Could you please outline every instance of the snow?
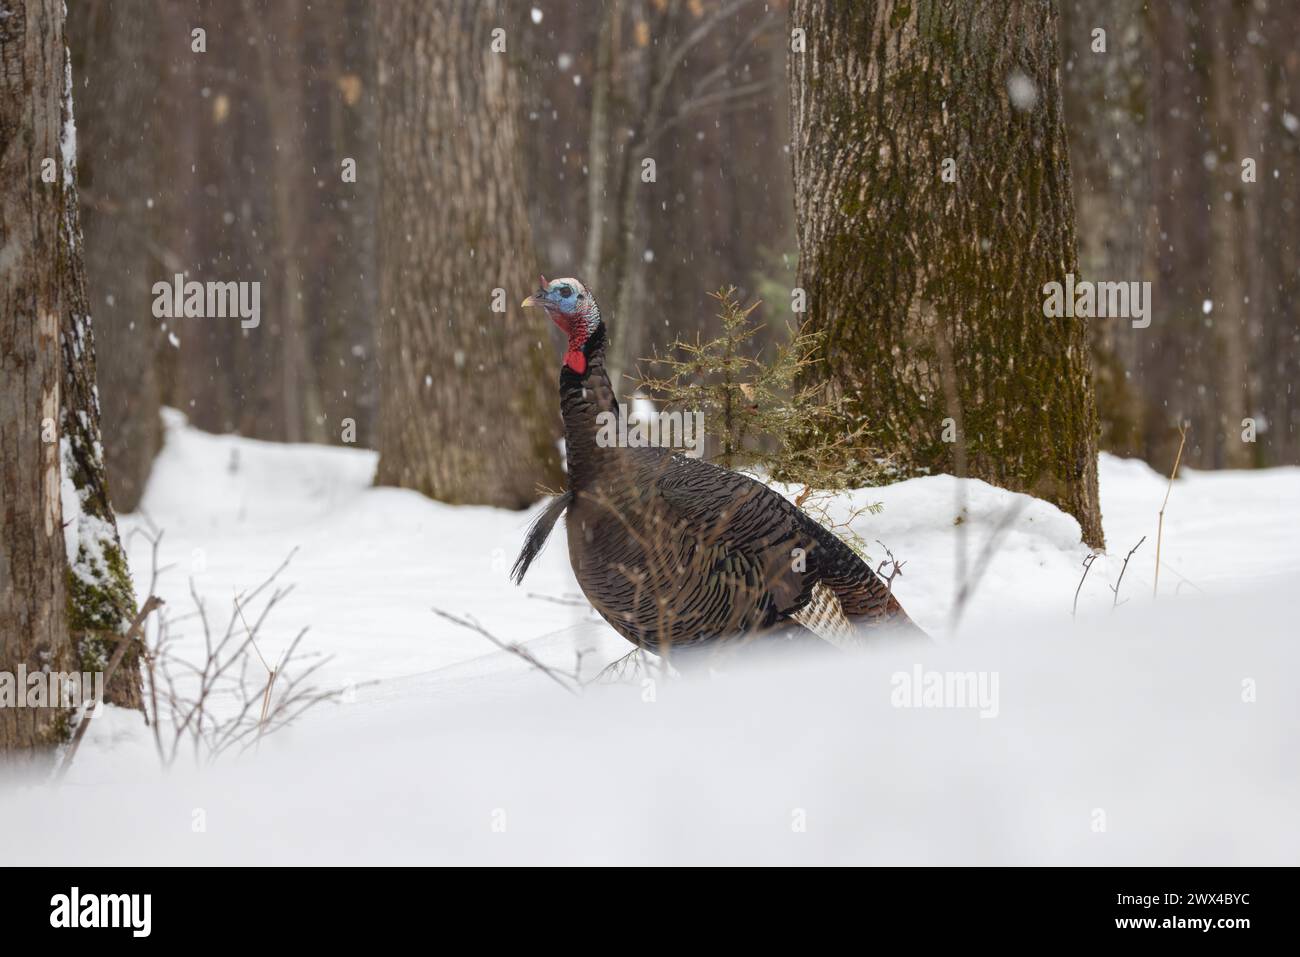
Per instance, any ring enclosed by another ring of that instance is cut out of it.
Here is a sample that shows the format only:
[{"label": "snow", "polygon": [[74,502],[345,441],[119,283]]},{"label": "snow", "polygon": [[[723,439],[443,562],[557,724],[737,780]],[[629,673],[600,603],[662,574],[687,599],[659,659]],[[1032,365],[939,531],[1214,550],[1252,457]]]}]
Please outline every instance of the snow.
[{"label": "snow", "polygon": [[[169,409],[166,438],[139,513],[119,521],[139,590],[148,588],[150,545],[137,531],[150,522],[163,530],[158,590],[177,619],[191,610],[188,578],[212,609],[227,609],[233,592],[257,585],[296,548],[283,580],[295,589],[271,614],[261,651],[270,660],[306,625],[308,651],[328,656],[316,683],[346,692],[244,756],[197,769],[185,758],[163,773],[138,714],[104,708],[62,788],[31,784],[0,788],[0,812],[27,823],[7,842],[10,863],[873,863],[1288,864],[1300,853],[1300,769],[1294,759],[1300,717],[1286,677],[1299,667],[1290,598],[1300,580],[1300,469],[1182,474],[1166,508],[1159,601],[1151,600],[1156,519],[1168,480],[1140,461],[1101,457],[1101,497],[1109,550],[1094,561],[1070,615],[1086,555],[1076,522],[1045,502],[935,475],[840,496],[832,514],[880,501],[885,510],[853,522],[878,562],[886,544],[906,567],[894,591],[935,642],[882,647],[868,655],[729,662],[713,673],[668,680],[647,673],[571,696],[485,639],[434,615],[431,608],[474,617],[499,638],[519,642],[554,667],[593,673],[628,647],[585,607],[561,602],[576,594],[561,527],[518,589],[507,572],[536,508],[527,513],[439,504],[408,491],[370,486],[377,456],[361,449],[272,444],[199,432]],[[998,691],[995,709],[895,707],[897,682],[919,670],[942,678],[970,674]],[[974,561],[997,528],[1003,530],[956,631],[951,626],[960,540]],[[192,620],[178,622],[181,652],[198,657],[203,641]],[[1124,556],[1145,535],[1111,607]]]},{"label": "snow", "polygon": [[75,181],[77,141],[72,92],[73,88],[70,54],[65,47],[64,55],[65,65],[64,102],[66,113],[60,137],[61,158],[65,187],[72,187]]},{"label": "snow", "polygon": [[1015,71],[1008,78],[1008,91],[1010,99],[1014,107],[1022,111],[1032,109],[1036,103],[1039,95],[1037,86],[1031,78],[1019,71]]},{"label": "snow", "polygon": [[[103,588],[103,578],[107,564],[103,549],[104,544],[113,541],[114,531],[111,524],[87,511],[84,504],[90,490],[77,488],[72,477],[77,465],[73,459],[71,441],[65,436],[60,436],[61,466],[60,472],[60,492],[65,550],[71,570],[82,581],[97,588]],[[97,442],[94,451],[96,458],[102,460],[102,450]]]}]

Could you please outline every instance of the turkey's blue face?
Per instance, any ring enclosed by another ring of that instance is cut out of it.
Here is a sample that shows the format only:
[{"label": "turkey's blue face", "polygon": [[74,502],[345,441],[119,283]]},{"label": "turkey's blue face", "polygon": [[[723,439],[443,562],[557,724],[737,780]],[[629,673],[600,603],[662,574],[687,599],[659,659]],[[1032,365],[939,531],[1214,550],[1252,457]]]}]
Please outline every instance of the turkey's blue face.
[{"label": "turkey's blue face", "polygon": [[523,301],[522,306],[540,305],[545,308],[550,318],[565,334],[568,340],[568,350],[565,356],[564,364],[578,374],[585,373],[587,364],[583,348],[601,321],[599,311],[591,294],[582,283],[575,279],[569,278],[548,281],[543,276],[541,288]]},{"label": "turkey's blue face", "polygon": [[575,279],[560,279],[552,281],[545,286],[545,297],[547,308],[556,310],[568,315],[572,315],[579,311],[580,307],[586,296],[586,289]]}]

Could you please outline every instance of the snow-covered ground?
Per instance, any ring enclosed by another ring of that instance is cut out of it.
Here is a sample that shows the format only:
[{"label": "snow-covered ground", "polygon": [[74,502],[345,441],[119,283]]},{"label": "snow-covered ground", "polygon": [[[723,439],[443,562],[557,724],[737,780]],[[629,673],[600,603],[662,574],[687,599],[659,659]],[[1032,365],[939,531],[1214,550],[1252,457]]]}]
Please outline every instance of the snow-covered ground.
[{"label": "snow-covered ground", "polygon": [[[0,787],[0,808],[31,824],[7,843],[12,863],[285,862],[1295,863],[1300,851],[1297,697],[1288,689],[1300,663],[1290,609],[1300,578],[1300,469],[1182,474],[1166,509],[1159,600],[1152,602],[1156,519],[1168,480],[1140,462],[1102,457],[1101,499],[1109,552],[1094,561],[1070,615],[1086,554],[1075,522],[1050,505],[970,481],[959,526],[956,480],[942,475],[846,495],[836,508],[880,501],[885,509],[853,523],[879,559],[882,541],[907,566],[894,591],[936,641],[864,654],[730,665],[720,674],[594,685],[576,697],[431,609],[473,616],[488,630],[565,669],[581,650],[585,675],[624,653],[626,645],[578,603],[561,528],[519,589],[507,574],[532,514],[442,505],[405,491],[370,487],[376,457],[369,451],[271,444],[199,433],[174,413],[140,513],[121,520],[140,594],[149,587],[150,545],[137,528],[162,528],[157,590],[177,619],[192,609],[189,582],[223,624],[233,595],[260,582],[297,548],[281,580],[295,588],[269,617],[259,648],[271,660],[304,627],[306,652],[326,657],[315,682],[347,692],[244,756],[197,769],[185,757],[162,773],[139,715],[106,708],[62,787],[8,782]],[[899,708],[900,685],[920,675],[970,673],[985,684],[981,707]],[[955,631],[951,620],[961,540],[979,580]],[[178,653],[201,659],[202,636],[193,618],[177,621]],[[1146,535],[1124,576],[1118,609],[1112,592],[1128,550]]]}]

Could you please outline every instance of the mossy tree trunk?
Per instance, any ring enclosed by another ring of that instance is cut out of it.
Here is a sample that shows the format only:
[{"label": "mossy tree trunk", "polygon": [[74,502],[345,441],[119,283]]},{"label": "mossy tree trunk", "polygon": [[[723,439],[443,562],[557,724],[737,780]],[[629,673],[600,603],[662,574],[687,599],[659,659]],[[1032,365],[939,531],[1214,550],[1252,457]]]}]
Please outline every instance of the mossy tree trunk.
[{"label": "mossy tree trunk", "polygon": [[[87,298],[76,180],[71,71],[64,33],[64,4],[34,0],[10,9],[0,28],[0,58],[5,64],[0,110],[0,142],[3,146],[0,218],[8,258],[0,280],[0,349],[5,363],[0,381],[0,495],[3,533],[0,537],[0,671],[102,671],[114,647],[113,638],[124,633],[135,609],[131,584],[107,492],[95,384],[94,341]],[[62,708],[0,708],[0,750],[31,750],[56,744],[67,730],[69,716]],[[107,689],[110,702],[140,707],[140,679],[136,655],[131,653]]]},{"label": "mossy tree trunk", "polygon": [[[793,0],[789,25],[803,31],[806,50],[790,53],[796,213],[800,250],[799,286],[807,292],[806,329],[826,333],[824,370],[829,392],[873,427],[878,441],[905,475],[955,471],[959,442],[965,453],[967,474],[1012,490],[1035,492],[1075,516],[1089,545],[1103,545],[1097,487],[1097,425],[1085,321],[1043,317],[1043,285],[1076,270],[1075,232],[1070,169],[1061,107],[1056,3],[1039,0],[869,0],[848,5],[824,0]],[[964,425],[957,443],[944,441],[944,419],[952,416]],[[943,178],[945,159],[951,159],[955,182]],[[946,398],[945,378],[958,408]]]},{"label": "mossy tree trunk", "polygon": [[[519,169],[521,148],[555,150],[556,143],[523,144],[517,126],[518,92],[510,57],[519,55],[528,18],[526,6],[476,0],[396,0],[377,8],[381,95],[380,296],[381,416],[377,483],[410,488],[447,502],[522,507],[536,499],[538,484],[558,485],[558,351],[552,347],[546,319],[517,305],[538,284]],[[493,51],[494,39],[506,41],[505,51]],[[493,311],[494,296],[506,311]]]},{"label": "mossy tree trunk", "polygon": [[[133,588],[110,497],[104,459],[99,398],[96,382],[96,351],[91,307],[87,293],[83,238],[79,212],[74,145],[65,149],[60,206],[60,233],[57,251],[61,292],[60,337],[62,356],[62,398],[60,416],[62,482],[76,494],[76,510],[63,515],[67,538],[69,624],[77,652],[79,671],[104,672],[116,648],[116,639],[126,635],[136,612]],[[129,648],[104,692],[108,703],[143,710],[142,683],[137,646]],[[62,102],[64,130],[75,130],[70,89]]]},{"label": "mossy tree trunk", "polygon": [[[67,623],[67,586],[57,433],[60,396],[59,318],[62,300],[59,261],[63,197],[60,183],[42,182],[42,164],[60,166],[61,103],[64,89],[62,0],[30,0],[8,4],[0,28],[0,225],[5,261],[0,273],[0,671],[14,677],[21,666],[30,671],[69,671],[75,657]],[[55,744],[67,729],[67,714],[58,708],[17,708],[12,701],[0,709],[0,752],[26,753]],[[25,695],[26,687],[11,690]]]}]

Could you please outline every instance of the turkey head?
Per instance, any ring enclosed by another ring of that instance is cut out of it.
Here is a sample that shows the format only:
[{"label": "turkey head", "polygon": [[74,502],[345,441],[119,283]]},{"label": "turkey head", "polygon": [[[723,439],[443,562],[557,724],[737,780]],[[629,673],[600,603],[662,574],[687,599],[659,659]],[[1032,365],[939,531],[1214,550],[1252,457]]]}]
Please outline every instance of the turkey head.
[{"label": "turkey head", "polygon": [[551,319],[565,334],[568,342],[563,364],[579,375],[583,375],[587,368],[586,346],[601,323],[600,312],[591,294],[581,282],[572,278],[557,279],[548,282],[542,275],[540,289],[523,300],[521,307],[542,306]]}]

